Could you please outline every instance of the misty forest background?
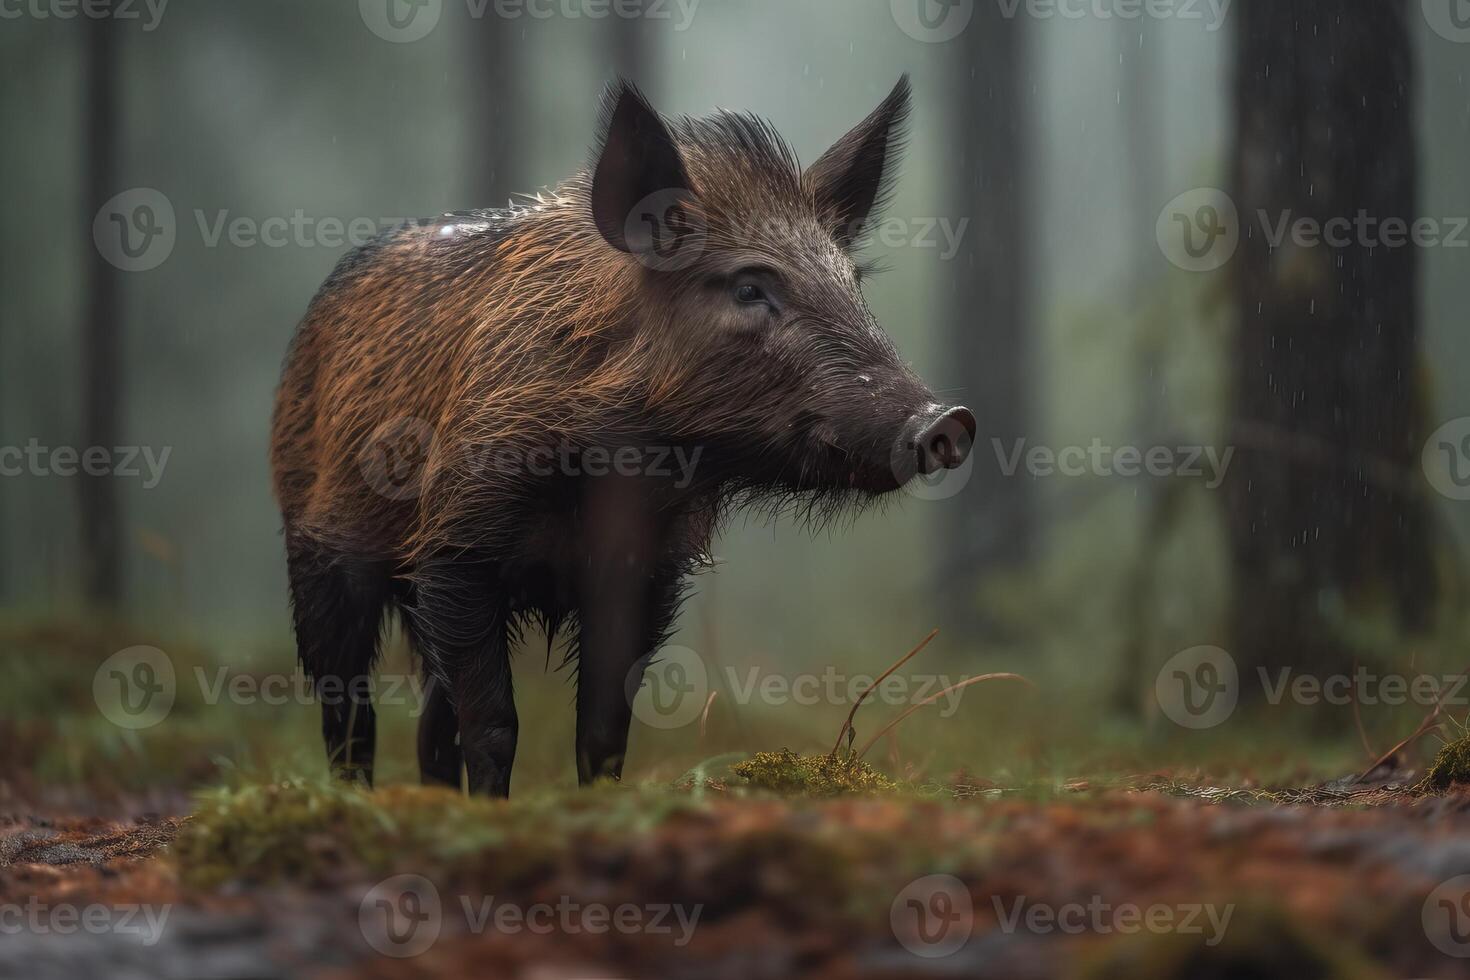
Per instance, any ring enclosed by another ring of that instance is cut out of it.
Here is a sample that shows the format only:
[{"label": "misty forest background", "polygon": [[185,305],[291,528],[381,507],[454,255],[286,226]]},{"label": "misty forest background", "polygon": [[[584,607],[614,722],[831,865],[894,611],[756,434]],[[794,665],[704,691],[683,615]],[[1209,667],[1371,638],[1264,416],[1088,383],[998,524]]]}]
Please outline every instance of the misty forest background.
[{"label": "misty forest background", "polygon": [[[887,2],[702,0],[684,31],[676,4],[669,19],[469,18],[464,2],[447,0],[437,29],[414,43],[390,43],[368,30],[355,2],[174,0],[157,26],[26,17],[1,22],[4,220],[0,228],[0,445],[171,447],[163,480],[0,477],[0,605],[9,624],[108,622],[115,645],[187,646],[241,670],[289,670],[292,660],[282,545],[266,460],[268,420],[283,353],[307,302],[345,248],[208,245],[202,228],[225,218],[395,219],[491,205],[560,180],[586,161],[601,86],[617,72],[633,77],[666,113],[745,108],[770,118],[808,163],[912,72],[918,108],[891,218],[966,224],[959,248],[873,245],[889,270],[867,288],[873,311],[932,385],[975,409],[983,432],[969,485],[949,500],[904,499],[813,538],[796,524],[737,521],[717,544],[722,567],[701,577],[674,641],[721,667],[877,673],[937,625],[921,669],[952,676],[1015,669],[1040,685],[1034,700],[975,688],[956,719],[915,718],[913,760],[1003,772],[1019,758],[1098,750],[1100,729],[1156,758],[1263,737],[1260,725],[1189,734],[1159,718],[1150,694],[1159,664],[1201,643],[1226,647],[1242,665],[1349,670],[1355,662],[1456,672],[1470,663],[1463,613],[1470,506],[1435,495],[1419,464],[1427,434],[1470,411],[1470,248],[1340,249],[1285,256],[1251,234],[1223,270],[1198,274],[1175,267],[1155,240],[1160,210],[1194,187],[1225,187],[1240,207],[1328,216],[1470,216],[1470,47],[1435,33],[1416,1],[1236,0],[1219,31],[1196,19],[1006,18],[984,0],[957,39],[931,45],[905,34]],[[1187,479],[1002,475],[992,438],[1009,450],[1019,437],[1029,445],[1234,446],[1230,478],[1217,490]],[[161,267],[129,274],[100,260],[92,220],[105,200],[135,186],[159,189],[176,209],[177,244]],[[847,705],[732,707],[720,680],[724,739],[751,749],[835,734]],[[569,779],[570,692],[534,650],[517,659],[517,683],[557,709],[523,715],[522,750],[547,743],[552,778]],[[306,758],[316,760],[314,710],[289,707]],[[1404,733],[1403,718],[1375,711],[1364,722],[1382,744]],[[631,773],[647,768],[652,742],[684,735],[637,731]],[[1328,725],[1347,759],[1362,755],[1345,712]],[[1264,737],[1302,714],[1281,707]],[[384,748],[410,773],[408,743]]]}]

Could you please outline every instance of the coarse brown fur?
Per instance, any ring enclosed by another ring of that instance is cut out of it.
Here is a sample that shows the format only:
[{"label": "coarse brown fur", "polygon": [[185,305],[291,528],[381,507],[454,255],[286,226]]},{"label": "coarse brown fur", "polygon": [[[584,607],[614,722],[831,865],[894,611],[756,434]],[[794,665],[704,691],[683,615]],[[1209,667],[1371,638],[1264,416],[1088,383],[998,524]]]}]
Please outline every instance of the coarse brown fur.
[{"label": "coarse brown fur", "polygon": [[[506,792],[516,732],[505,653],[527,616],[555,630],[574,623],[573,651],[580,651],[578,767],[582,779],[620,773],[626,734],[628,685],[669,630],[687,575],[704,561],[722,516],[737,505],[798,506],[821,518],[895,488],[909,477],[902,438],[912,420],[936,408],[927,389],[902,362],[861,301],[852,230],[883,202],[909,99],[905,81],[868,121],[804,174],[780,137],[755,117],[726,113],[662,125],[631,85],[616,86],[606,103],[600,162],[555,189],[507,210],[466,212],[401,227],[345,257],[312,302],[289,352],[273,421],[272,460],[285,526],[300,655],[311,675],[351,684],[369,675],[385,608],[396,605],[433,678],[434,697],[420,729],[420,758],[426,780],[457,783],[462,750],[474,789]],[[676,268],[623,239],[605,219],[612,196],[660,167],[679,193],[662,234],[683,250]],[[335,768],[372,776],[372,705],[359,691],[331,702],[323,691],[324,731]],[[770,282],[769,315],[729,299],[729,282]],[[626,473],[592,465],[598,450],[631,461]]]}]

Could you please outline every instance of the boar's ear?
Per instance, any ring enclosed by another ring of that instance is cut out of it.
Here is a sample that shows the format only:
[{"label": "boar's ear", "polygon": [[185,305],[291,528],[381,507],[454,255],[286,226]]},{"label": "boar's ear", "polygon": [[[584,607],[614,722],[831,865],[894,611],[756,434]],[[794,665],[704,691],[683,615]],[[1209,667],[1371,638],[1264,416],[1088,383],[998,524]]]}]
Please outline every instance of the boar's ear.
[{"label": "boar's ear", "polygon": [[646,207],[661,214],[680,199],[692,195],[683,163],[669,128],[634,84],[622,78],[608,88],[601,109],[601,130],[591,188],[591,204],[594,221],[604,238],[614,247],[624,252],[641,253],[652,247],[653,237],[640,233],[642,226],[634,217],[635,208]]},{"label": "boar's ear", "polygon": [[862,225],[882,209],[891,191],[897,165],[906,137],[905,127],[911,106],[911,86],[906,73],[885,100],[864,120],[835,144],[807,170],[803,180],[831,225],[835,236],[844,247],[851,247],[860,234]]}]

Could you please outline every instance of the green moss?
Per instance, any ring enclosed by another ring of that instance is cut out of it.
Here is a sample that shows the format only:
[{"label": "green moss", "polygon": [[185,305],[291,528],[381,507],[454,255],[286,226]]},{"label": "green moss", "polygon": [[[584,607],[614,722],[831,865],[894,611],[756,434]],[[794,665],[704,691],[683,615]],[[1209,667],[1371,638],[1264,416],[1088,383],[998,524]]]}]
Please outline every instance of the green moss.
[{"label": "green moss", "polygon": [[546,875],[563,858],[591,842],[624,838],[648,831],[679,812],[696,807],[687,797],[656,787],[600,787],[568,793],[531,793],[510,801],[465,796],[452,790],[411,786],[389,787],[372,792],[327,781],[295,778],[214,791],[201,795],[196,813],[180,834],[173,850],[184,882],[201,887],[215,887],[229,880],[323,882],[357,871],[379,874],[425,869],[471,880],[486,888],[508,887]]},{"label": "green moss", "polygon": [[860,760],[846,756],[801,756],[789,750],[778,752],[762,752],[732,767],[732,771],[754,788],[787,795],[805,795],[821,798],[857,794],[889,793],[897,789],[895,783]]},{"label": "green moss", "polygon": [[1439,751],[1420,784],[1421,788],[1433,791],[1443,791],[1458,783],[1470,783],[1470,733],[1466,733],[1444,745]]},{"label": "green moss", "polygon": [[271,880],[281,878],[310,881],[319,879],[336,863],[345,859],[377,870],[395,850],[407,846],[417,829],[417,812],[435,800],[447,806],[455,795],[448,791],[422,790],[423,800],[413,800],[395,792],[391,800],[325,781],[293,779],[212,792],[202,796],[196,813],[177,840],[174,850],[186,881],[208,888],[232,879]]}]

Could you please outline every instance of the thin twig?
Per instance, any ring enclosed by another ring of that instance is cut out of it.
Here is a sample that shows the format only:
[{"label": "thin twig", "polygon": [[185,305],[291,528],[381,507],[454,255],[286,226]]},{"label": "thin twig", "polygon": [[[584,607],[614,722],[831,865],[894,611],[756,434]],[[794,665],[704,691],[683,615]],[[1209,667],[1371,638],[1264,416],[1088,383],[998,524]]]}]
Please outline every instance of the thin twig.
[{"label": "thin twig", "polygon": [[717,695],[717,690],[711,690],[708,696],[700,718],[700,740],[703,741],[706,735],[707,729],[707,723],[711,707]]},{"label": "thin twig", "polygon": [[[1456,688],[1449,688],[1441,696],[1430,713],[1422,720],[1417,728],[1410,735],[1387,751],[1353,781],[1360,782],[1380,766],[1387,762],[1399,752],[1438,726],[1436,720],[1442,711],[1445,701]],[[1470,671],[1469,667],[1456,676],[1466,676]]]},{"label": "thin twig", "polygon": [[1016,680],[1036,691],[1035,684],[1023,676],[1011,673],[993,673],[970,678],[949,687],[913,705],[871,738],[856,755],[860,760],[877,740],[896,727],[920,708],[930,705],[951,693],[981,682],[999,680]]},{"label": "thin twig", "polygon": [[935,628],[901,659],[894,664],[856,699],[842,727],[839,731],[836,741],[828,757],[830,759],[835,757],[841,746],[843,738],[852,728],[852,722],[857,710],[871,693],[886,679],[926,647],[939,634],[939,629]]},{"label": "thin twig", "polygon": [[[1355,724],[1367,756],[1370,760],[1375,757],[1375,751],[1372,747],[1366,732],[1361,716],[1359,701],[1355,690],[1352,702],[1352,707]],[[1353,677],[1357,676],[1358,665],[1356,659],[1353,663]]]}]

